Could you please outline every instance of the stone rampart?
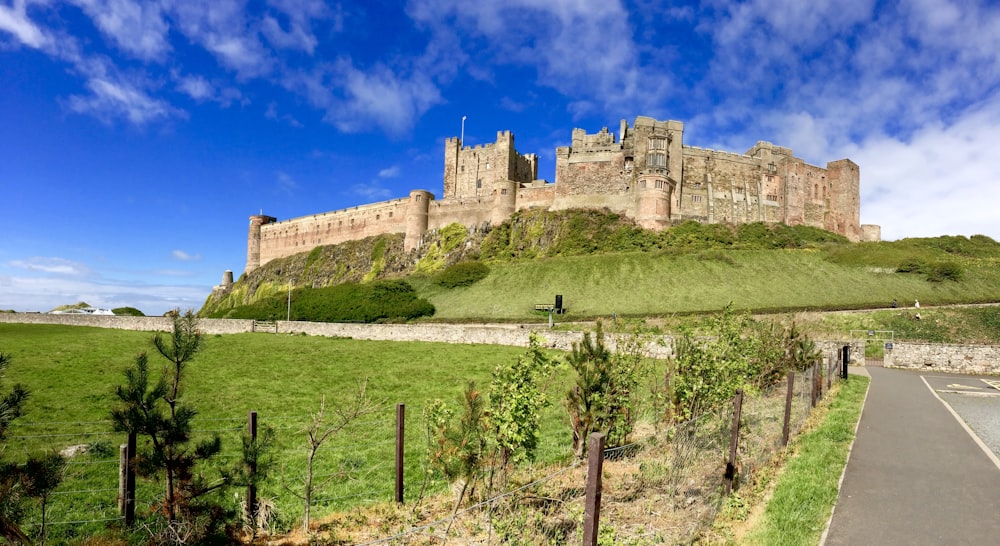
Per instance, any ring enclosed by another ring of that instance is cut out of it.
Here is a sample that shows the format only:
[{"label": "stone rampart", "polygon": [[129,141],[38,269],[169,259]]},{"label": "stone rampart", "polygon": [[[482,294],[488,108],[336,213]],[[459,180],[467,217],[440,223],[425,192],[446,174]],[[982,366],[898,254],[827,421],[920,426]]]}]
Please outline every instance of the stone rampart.
[{"label": "stone rampart", "polygon": [[891,350],[886,350],[883,366],[895,368],[966,374],[1000,374],[1000,346],[943,344],[899,343],[895,342]]}]

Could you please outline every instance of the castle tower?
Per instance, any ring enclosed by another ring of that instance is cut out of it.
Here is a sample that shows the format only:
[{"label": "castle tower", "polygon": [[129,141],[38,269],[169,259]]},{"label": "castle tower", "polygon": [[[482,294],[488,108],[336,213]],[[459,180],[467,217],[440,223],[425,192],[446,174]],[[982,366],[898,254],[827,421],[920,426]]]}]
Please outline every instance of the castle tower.
[{"label": "castle tower", "polygon": [[860,167],[848,158],[827,163],[827,175],[829,187],[829,211],[824,229],[842,234],[855,243],[863,239],[860,217]]},{"label": "castle tower", "polygon": [[404,250],[408,252],[419,247],[422,238],[428,229],[429,207],[430,203],[434,198],[433,194],[424,190],[411,190],[406,213],[406,228],[404,242]]},{"label": "castle tower", "polygon": [[671,211],[670,203],[676,183],[664,174],[660,173],[645,173],[639,176],[637,192],[638,196],[636,220],[639,225],[647,229],[662,230],[669,226]]},{"label": "castle tower", "polygon": [[466,148],[458,138],[449,138],[445,140],[444,187],[443,199],[463,199],[489,197],[497,182],[504,180],[526,183],[537,178],[537,157],[533,154],[522,155],[514,148],[514,135],[509,131],[498,131],[496,142]]},{"label": "castle tower", "polygon": [[278,221],[275,217],[259,214],[261,215],[253,215],[249,217],[250,223],[249,227],[248,240],[247,262],[245,269],[245,273],[249,273],[260,266],[261,234],[261,226]]},{"label": "castle tower", "polygon": [[494,203],[490,220],[491,225],[496,226],[501,224],[512,216],[516,209],[516,194],[519,183],[509,180],[499,180],[494,185]]}]

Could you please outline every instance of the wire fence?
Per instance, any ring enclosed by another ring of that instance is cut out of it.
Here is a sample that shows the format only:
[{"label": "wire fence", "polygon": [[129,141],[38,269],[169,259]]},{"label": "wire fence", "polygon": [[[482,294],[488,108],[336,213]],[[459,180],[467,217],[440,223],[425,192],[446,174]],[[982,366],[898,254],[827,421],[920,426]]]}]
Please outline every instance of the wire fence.
[{"label": "wire fence", "polygon": [[[275,516],[263,526],[262,532],[285,532],[296,527],[302,517],[308,483],[313,514],[351,513],[352,522],[336,518],[314,530],[353,544],[436,544],[451,538],[465,544],[515,542],[559,543],[578,540],[584,523],[583,502],[588,469],[578,460],[559,466],[518,468],[502,481],[506,487],[482,491],[467,505],[457,507],[444,479],[432,475],[428,467],[429,441],[419,415],[407,415],[401,440],[395,412],[386,410],[351,422],[318,447],[309,443],[309,428],[321,432],[332,425],[330,419],[317,428],[314,415],[259,416],[260,426],[274,430],[273,460],[258,494]],[[605,450],[601,532],[609,541],[689,542],[714,519],[725,498],[722,484],[732,435],[733,408],[729,406],[668,427],[638,429],[633,443]],[[125,441],[124,434],[113,432],[111,421],[19,423],[18,435],[9,437],[24,445],[58,450],[68,458],[61,484],[45,499],[44,512],[36,506],[23,528],[34,537],[51,536],[64,543],[122,525],[119,444]],[[794,375],[788,384],[783,382],[746,398],[741,414],[735,468],[736,490],[755,479],[782,448],[787,406],[789,434],[794,436],[808,419],[819,384],[823,393],[838,376],[831,360],[824,366]],[[224,448],[211,464],[222,467],[240,463],[242,439],[248,429],[246,417],[194,419],[193,441],[219,436]],[[156,513],[165,485],[156,477],[139,482],[136,493],[137,513]],[[403,504],[394,503],[397,485],[396,448],[403,445]],[[244,492],[229,492],[229,504],[237,510],[245,500]],[[365,515],[357,508],[376,504],[387,507]]]}]

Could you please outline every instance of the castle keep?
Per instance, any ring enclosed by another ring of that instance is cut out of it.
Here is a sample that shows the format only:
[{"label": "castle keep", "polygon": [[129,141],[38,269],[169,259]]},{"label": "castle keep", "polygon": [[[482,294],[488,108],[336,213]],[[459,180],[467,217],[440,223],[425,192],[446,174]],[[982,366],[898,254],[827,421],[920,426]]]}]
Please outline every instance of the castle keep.
[{"label": "castle keep", "polygon": [[574,128],[570,146],[556,148],[555,183],[539,180],[536,154],[522,154],[515,150],[513,133],[500,131],[495,142],[468,148],[456,136],[445,141],[442,199],[425,190],[412,190],[408,197],[282,221],[262,214],[250,217],[246,273],[274,259],[304,252],[321,245],[330,245],[386,233],[404,233],[406,250],[417,249],[425,232],[456,223],[472,227],[499,224],[521,209],[605,208],[632,218],[644,228],[663,229],[684,220],[734,224],[761,222],[812,226],[838,233],[853,241],[880,239],[880,227],[860,224],[859,166],[847,158],[831,162],[824,168],[807,164],[787,148],[760,141],[743,155],[683,145],[683,123],[639,116],[631,127],[622,119],[617,135],[606,128],[593,134]]}]

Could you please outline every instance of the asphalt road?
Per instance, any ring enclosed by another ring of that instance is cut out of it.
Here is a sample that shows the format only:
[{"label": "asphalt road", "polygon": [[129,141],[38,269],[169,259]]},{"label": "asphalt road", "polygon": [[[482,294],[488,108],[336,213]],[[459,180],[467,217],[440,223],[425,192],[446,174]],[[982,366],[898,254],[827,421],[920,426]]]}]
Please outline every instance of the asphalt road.
[{"label": "asphalt road", "polygon": [[[921,374],[910,371],[868,368],[872,381],[825,544],[829,546],[854,545],[971,545],[1000,544],[1000,463],[996,454],[988,455],[981,446],[991,444],[995,452],[1000,441],[1000,397],[986,395],[993,389],[977,378]],[[941,399],[951,404],[982,440],[978,443]],[[963,392],[978,392],[977,397]],[[965,383],[967,388],[953,386]]]}]

